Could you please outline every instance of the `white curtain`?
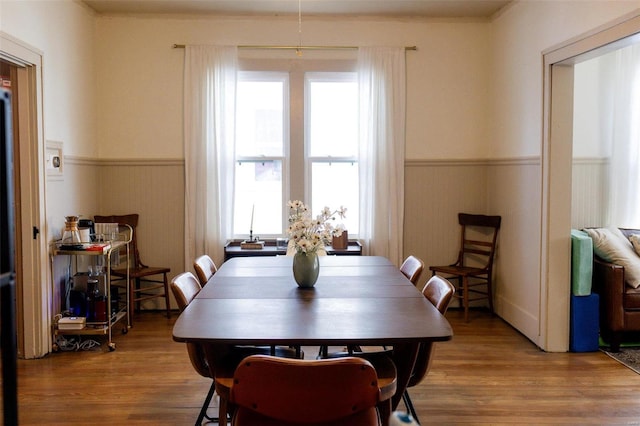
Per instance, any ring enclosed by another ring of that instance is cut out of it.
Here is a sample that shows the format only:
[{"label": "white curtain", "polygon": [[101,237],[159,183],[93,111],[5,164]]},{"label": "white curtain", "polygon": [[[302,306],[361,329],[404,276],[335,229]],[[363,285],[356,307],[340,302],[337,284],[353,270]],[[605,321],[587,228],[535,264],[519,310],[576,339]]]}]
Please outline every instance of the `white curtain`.
[{"label": "white curtain", "polygon": [[612,147],[610,167],[610,174],[609,203],[610,211],[609,224],[616,227],[639,228],[640,224],[640,45],[636,44],[617,51],[616,56],[613,83],[614,87],[613,94],[612,123]]},{"label": "white curtain", "polygon": [[398,265],[401,264],[403,253],[404,183],[405,123],[406,97],[406,74],[405,51],[403,47],[364,47],[359,49],[358,60],[358,72],[360,96],[360,150],[359,154],[360,186],[360,236],[364,246],[364,254],[385,256]]},{"label": "white curtain", "polygon": [[237,48],[225,46],[186,46],[185,57],[184,92],[185,206],[185,270],[191,270],[195,257],[206,253],[218,264],[222,263],[226,241],[232,234],[232,220],[234,173],[235,107],[237,68]]}]

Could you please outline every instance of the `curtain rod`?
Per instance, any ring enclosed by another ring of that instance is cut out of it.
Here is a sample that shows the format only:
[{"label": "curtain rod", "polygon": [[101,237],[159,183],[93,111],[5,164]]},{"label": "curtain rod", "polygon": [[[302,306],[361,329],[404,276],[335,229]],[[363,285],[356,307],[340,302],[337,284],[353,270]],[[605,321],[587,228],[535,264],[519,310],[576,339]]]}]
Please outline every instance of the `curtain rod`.
[{"label": "curtain rod", "polygon": [[[239,45],[238,48],[241,49],[261,49],[284,50],[354,50],[358,49],[358,46],[288,46],[266,45]],[[417,46],[406,46],[404,50],[410,50],[414,51],[417,50]],[[172,48],[185,48],[185,44],[173,44]]]}]

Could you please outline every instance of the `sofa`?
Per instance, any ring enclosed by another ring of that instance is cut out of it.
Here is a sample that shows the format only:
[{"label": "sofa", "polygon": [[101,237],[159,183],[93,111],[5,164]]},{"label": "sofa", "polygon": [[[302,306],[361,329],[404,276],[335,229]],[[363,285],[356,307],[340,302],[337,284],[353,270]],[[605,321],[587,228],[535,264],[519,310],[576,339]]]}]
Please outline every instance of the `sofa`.
[{"label": "sofa", "polygon": [[618,352],[625,337],[635,332],[640,334],[640,254],[640,230],[634,229],[610,228],[584,229],[592,237],[594,250],[592,284],[592,290],[600,296],[600,334],[604,341],[608,343],[611,351]]}]

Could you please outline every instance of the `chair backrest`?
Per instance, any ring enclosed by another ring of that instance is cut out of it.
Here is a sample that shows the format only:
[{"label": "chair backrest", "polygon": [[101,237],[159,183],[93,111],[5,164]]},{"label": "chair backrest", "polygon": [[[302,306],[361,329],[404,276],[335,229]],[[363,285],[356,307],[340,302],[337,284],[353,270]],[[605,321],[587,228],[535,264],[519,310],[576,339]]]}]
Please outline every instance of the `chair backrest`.
[{"label": "chair backrest", "polygon": [[[171,289],[181,311],[185,309],[195,297],[201,289],[199,282],[195,276],[190,272],[184,272],[173,278],[170,285]],[[211,374],[203,347],[195,343],[186,343],[189,358],[193,367],[201,376],[210,378]]]},{"label": "chair backrest", "polygon": [[[237,426],[254,424],[256,418],[265,417],[275,422],[308,423],[328,425],[341,420],[341,424],[356,424],[361,425],[378,424],[376,405],[379,400],[379,393],[376,370],[366,359],[350,357],[316,360],[306,360],[283,358],[261,355],[253,355],[244,359],[236,369],[230,398],[237,408],[233,424]],[[369,420],[365,422],[362,415]]]},{"label": "chair backrest", "polygon": [[205,254],[200,256],[196,258],[193,265],[197,276],[200,283],[203,287],[213,275],[217,272],[217,268],[214,262],[211,257]]},{"label": "chair backrest", "polygon": [[136,228],[138,224],[139,216],[138,214],[129,214],[125,215],[94,215],[94,223],[117,223],[121,225],[125,224],[130,226],[133,230],[131,238],[131,252],[132,258],[131,269],[138,269],[145,266],[141,261],[137,243],[137,232]]},{"label": "chair backrest", "polygon": [[[424,287],[422,293],[436,308],[440,313],[444,315],[452,299],[455,292],[455,288],[453,284],[446,279],[440,276],[434,275],[428,281]],[[410,387],[414,386],[421,382],[428,372],[432,363],[435,347],[433,342],[428,342],[420,345],[410,380],[407,386]]]},{"label": "chair backrest", "polygon": [[201,289],[200,281],[190,272],[184,272],[174,277],[171,281],[170,286],[177,303],[180,311],[183,311],[195,297]]},{"label": "chair backrest", "polygon": [[[458,213],[458,220],[461,227],[461,234],[460,249],[457,262],[456,264],[460,266],[476,266],[484,269],[489,272],[492,270],[498,234],[501,222],[501,216],[493,216]],[[470,261],[475,264],[469,265]]]},{"label": "chair backrest", "polygon": [[400,271],[415,285],[417,284],[420,276],[424,268],[424,262],[420,259],[410,254],[404,261],[400,267]]}]

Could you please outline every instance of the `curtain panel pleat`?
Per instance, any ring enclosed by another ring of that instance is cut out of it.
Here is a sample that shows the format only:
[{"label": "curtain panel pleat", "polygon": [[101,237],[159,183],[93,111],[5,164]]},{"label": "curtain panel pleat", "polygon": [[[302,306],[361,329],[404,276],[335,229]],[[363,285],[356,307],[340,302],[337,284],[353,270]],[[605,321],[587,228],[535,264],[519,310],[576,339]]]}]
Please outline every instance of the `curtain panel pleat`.
[{"label": "curtain panel pleat", "polygon": [[358,72],[360,96],[360,141],[359,145],[360,179],[360,237],[363,243],[364,254],[385,256],[399,266],[403,256],[405,126],[406,104],[406,70],[405,49],[401,47],[361,47],[358,54]]},{"label": "curtain panel pleat", "polygon": [[640,199],[638,195],[640,188],[640,45],[632,45],[615,52],[614,76],[611,80],[607,74],[604,81],[613,81],[613,93],[611,123],[611,160],[609,168],[610,175],[609,184],[609,226],[631,228],[640,228]]},{"label": "curtain panel pleat", "polygon": [[218,264],[222,263],[224,256],[224,245],[232,233],[233,191],[234,186],[235,104],[238,63],[236,46],[185,46],[184,98],[185,202],[185,270],[191,270],[195,257],[207,253]]}]

